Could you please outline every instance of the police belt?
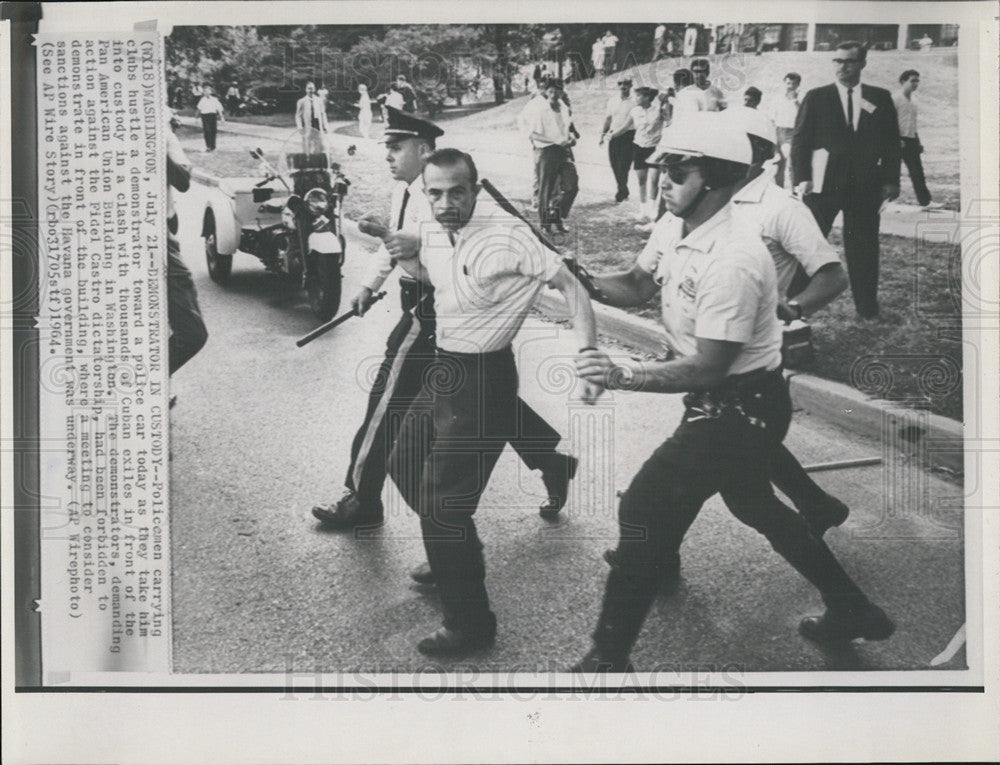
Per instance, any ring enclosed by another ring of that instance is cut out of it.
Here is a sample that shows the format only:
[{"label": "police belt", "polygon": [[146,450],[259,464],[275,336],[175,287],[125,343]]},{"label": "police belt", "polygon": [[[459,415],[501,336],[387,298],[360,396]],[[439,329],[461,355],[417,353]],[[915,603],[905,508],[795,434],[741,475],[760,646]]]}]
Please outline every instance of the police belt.
[{"label": "police belt", "polygon": [[728,413],[734,413],[744,418],[749,424],[763,429],[767,427],[766,421],[758,416],[764,399],[770,391],[780,388],[784,383],[781,366],[773,370],[763,368],[737,375],[728,376],[718,385],[710,390],[687,393],[682,400],[686,408],[684,422],[716,419]]},{"label": "police belt", "polygon": [[434,318],[433,303],[434,287],[429,284],[403,275],[400,279],[400,295],[402,309],[408,312],[420,307],[417,315],[421,318],[430,319]]}]

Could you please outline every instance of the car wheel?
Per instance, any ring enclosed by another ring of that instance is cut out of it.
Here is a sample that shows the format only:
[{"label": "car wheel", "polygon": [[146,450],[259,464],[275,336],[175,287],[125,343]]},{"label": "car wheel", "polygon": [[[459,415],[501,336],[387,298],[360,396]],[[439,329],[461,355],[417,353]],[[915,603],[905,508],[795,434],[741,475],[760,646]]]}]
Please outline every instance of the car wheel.
[{"label": "car wheel", "polygon": [[231,273],[233,256],[218,253],[214,220],[210,218],[206,223],[206,232],[204,237],[206,262],[210,278],[217,283],[221,284],[227,281]]}]

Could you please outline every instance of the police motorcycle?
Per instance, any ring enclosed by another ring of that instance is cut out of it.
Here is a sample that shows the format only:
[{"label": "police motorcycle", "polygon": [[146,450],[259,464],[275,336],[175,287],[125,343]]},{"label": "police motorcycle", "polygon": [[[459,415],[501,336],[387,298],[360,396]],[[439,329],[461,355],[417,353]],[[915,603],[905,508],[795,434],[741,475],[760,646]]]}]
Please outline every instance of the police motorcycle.
[{"label": "police motorcycle", "polygon": [[242,177],[222,179],[210,191],[203,217],[202,233],[209,276],[216,283],[225,284],[230,278],[235,253],[240,250],[259,259],[267,271],[283,276],[306,292],[310,308],[321,321],[328,321],[336,314],[341,298],[341,273],[345,255],[343,231],[343,204],[350,182],[323,149],[322,134],[312,131],[305,134],[298,131],[284,143],[273,165],[259,148],[249,152],[259,163],[262,177]]}]

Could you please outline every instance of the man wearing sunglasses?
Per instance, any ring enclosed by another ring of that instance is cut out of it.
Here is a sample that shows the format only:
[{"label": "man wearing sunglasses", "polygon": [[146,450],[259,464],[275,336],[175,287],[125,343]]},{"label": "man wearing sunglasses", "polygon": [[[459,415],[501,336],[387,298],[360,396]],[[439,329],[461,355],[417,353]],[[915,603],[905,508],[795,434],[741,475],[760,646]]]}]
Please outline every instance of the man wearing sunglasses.
[{"label": "man wearing sunglasses", "polygon": [[705,501],[718,492],[736,517],[766,537],[774,549],[819,590],[827,607],[825,614],[802,619],[800,633],[817,641],[888,638],[895,629],[891,620],[867,598],[801,516],[777,499],[769,482],[769,458],[784,437],[791,418],[791,403],[781,369],[781,331],[777,314],[777,280],[773,260],[757,234],[734,223],[731,199],[753,161],[750,140],[734,120],[705,112],[667,129],[652,161],[664,167],[660,191],[670,213],[659,220],[646,246],[630,270],[594,278],[595,284],[615,306],[639,305],[661,291],[663,321],[675,359],[653,363],[613,359],[600,350],[583,350],[576,358],[577,374],[587,382],[607,388],[684,394],[685,412],[677,431],[647,459],[623,495],[619,510],[620,538],[614,555],[591,651],[572,670],[628,672],[630,652],[647,613],[666,576],[677,576],[679,544]]},{"label": "man wearing sunglasses", "polygon": [[881,205],[899,197],[901,151],[896,109],[889,91],[861,83],[861,74],[866,64],[866,48],[858,42],[844,42],[838,46],[834,58],[836,83],[808,91],[798,112],[792,141],[791,158],[794,185],[812,212],[825,237],[838,213],[843,212],[843,233],[845,256],[852,293],[858,315],[866,319],[878,318],[879,230]]}]

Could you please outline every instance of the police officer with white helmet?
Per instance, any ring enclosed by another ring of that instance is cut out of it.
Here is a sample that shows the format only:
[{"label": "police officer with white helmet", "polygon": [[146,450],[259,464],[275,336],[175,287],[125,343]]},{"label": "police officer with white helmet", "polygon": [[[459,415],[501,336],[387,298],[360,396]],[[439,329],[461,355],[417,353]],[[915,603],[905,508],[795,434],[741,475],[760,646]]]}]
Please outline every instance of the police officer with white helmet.
[{"label": "police officer with white helmet", "polygon": [[595,285],[616,306],[641,304],[661,290],[663,319],[676,359],[662,362],[615,361],[598,349],[581,352],[575,361],[581,378],[608,388],[684,394],[685,412],[677,431],[648,458],[623,495],[619,510],[620,536],[591,650],[573,669],[577,671],[627,671],[631,649],[665,576],[677,574],[679,544],[705,501],[718,492],[736,517],[762,533],[780,554],[820,591],[827,608],[825,614],[801,620],[800,632],[808,638],[825,641],[888,638],[895,629],[891,620],[867,598],[801,516],[778,500],[769,482],[769,456],[785,435],[792,415],[787,385],[781,373],[781,330],[777,316],[778,291],[773,261],[757,234],[735,224],[731,199],[752,163],[752,149],[746,133],[721,114],[703,113],[667,130],[652,160],[663,167],[660,190],[670,213],[660,220],[631,270],[594,278]]}]

